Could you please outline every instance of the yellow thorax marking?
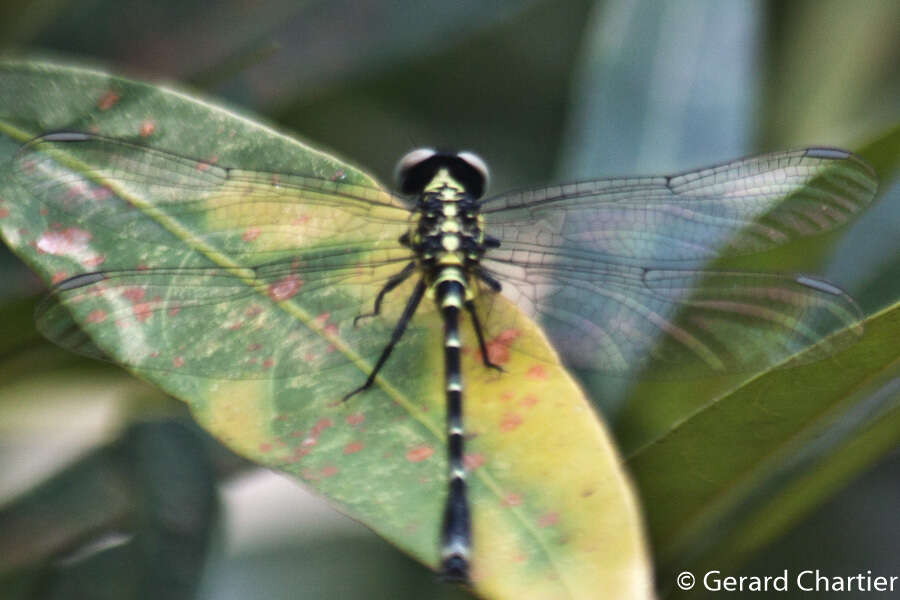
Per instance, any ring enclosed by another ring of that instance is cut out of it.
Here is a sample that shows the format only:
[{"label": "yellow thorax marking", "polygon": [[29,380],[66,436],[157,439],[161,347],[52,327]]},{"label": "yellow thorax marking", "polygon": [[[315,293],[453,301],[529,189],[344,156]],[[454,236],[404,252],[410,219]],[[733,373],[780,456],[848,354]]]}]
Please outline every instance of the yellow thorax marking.
[{"label": "yellow thorax marking", "polygon": [[463,187],[459,182],[452,178],[447,169],[440,169],[424,189],[424,193],[435,192],[440,192],[440,200],[449,201],[458,201],[460,196],[465,191]]}]

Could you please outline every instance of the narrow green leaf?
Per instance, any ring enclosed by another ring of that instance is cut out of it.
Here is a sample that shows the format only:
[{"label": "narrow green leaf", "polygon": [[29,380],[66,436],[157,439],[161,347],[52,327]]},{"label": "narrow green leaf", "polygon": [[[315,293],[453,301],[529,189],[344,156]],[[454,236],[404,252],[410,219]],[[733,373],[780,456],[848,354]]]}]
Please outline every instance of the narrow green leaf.
[{"label": "narrow green leaf", "polygon": [[715,398],[653,440],[632,452],[627,459],[646,504],[651,507],[648,519],[663,578],[674,576],[678,570],[709,561],[719,570],[742,559],[778,533],[852,474],[898,444],[900,429],[894,428],[900,408],[900,360],[896,342],[900,337],[900,304],[868,318],[864,324],[867,332],[863,339],[830,359],[791,369],[773,370],[750,379],[734,389]]}]

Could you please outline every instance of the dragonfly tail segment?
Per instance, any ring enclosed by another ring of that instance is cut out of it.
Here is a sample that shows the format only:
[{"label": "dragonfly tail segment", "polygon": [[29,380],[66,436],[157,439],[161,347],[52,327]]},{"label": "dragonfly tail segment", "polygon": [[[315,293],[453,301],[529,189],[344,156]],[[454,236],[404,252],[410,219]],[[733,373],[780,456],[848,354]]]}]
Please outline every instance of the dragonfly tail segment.
[{"label": "dragonfly tail segment", "polygon": [[444,323],[444,341],[448,470],[448,489],[441,532],[441,563],[440,576],[445,581],[463,583],[469,583],[469,559],[471,544],[471,519],[466,487],[466,471],[464,461],[463,390],[461,375],[459,315],[464,302],[465,289],[459,281],[447,280],[438,284],[437,297]]}]

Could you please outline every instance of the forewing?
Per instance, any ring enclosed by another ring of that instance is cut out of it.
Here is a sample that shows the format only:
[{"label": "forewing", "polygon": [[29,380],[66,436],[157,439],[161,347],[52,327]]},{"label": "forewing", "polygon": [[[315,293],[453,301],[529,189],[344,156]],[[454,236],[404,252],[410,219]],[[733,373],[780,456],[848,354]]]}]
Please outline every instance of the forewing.
[{"label": "forewing", "polygon": [[[814,277],[759,273],[692,270],[651,270],[601,263],[588,270],[529,267],[486,261],[484,266],[503,284],[503,292],[543,326],[553,344],[570,366],[612,374],[668,378],[699,377],[797,364],[796,353],[813,348],[803,360],[820,360],[855,340],[861,335],[860,310],[851,298],[834,285]],[[479,294],[478,307],[490,339],[503,341],[514,337],[519,325],[491,312],[491,294]]]},{"label": "forewing", "polygon": [[[309,256],[254,268],[202,268],[113,271],[82,274],[58,284],[37,310],[37,326],[44,335],[65,348],[96,358],[115,356],[115,362],[143,370],[162,370],[218,379],[277,379],[308,375],[319,377],[327,369],[355,360],[364,374],[387,342],[414,278],[393,292],[381,315],[354,323],[354,317],[371,311],[375,297],[389,277],[402,270],[405,263],[389,260],[354,265],[354,257],[342,254]],[[416,336],[413,322],[410,335]]]},{"label": "forewing", "polygon": [[808,235],[824,232],[845,222],[871,202],[877,187],[876,175],[864,161],[849,152],[834,149],[814,148],[758,156],[672,176],[602,179],[500,195],[483,203],[488,233],[500,239],[502,246],[490,254],[492,258],[513,262],[588,268],[598,260],[642,267],[682,261],[701,263],[719,256],[757,252]]},{"label": "forewing", "polygon": [[126,243],[144,246],[164,264],[168,247],[183,247],[185,237],[202,253],[218,252],[241,262],[266,262],[310,248],[377,242],[387,248],[399,248],[398,240],[406,228],[409,212],[386,191],[369,183],[343,181],[340,171],[330,175],[270,173],[231,168],[215,164],[213,159],[189,158],[127,141],[83,133],[59,133],[42,136],[24,145],[15,158],[13,172],[19,183],[40,202],[50,222],[89,224],[92,230]]}]

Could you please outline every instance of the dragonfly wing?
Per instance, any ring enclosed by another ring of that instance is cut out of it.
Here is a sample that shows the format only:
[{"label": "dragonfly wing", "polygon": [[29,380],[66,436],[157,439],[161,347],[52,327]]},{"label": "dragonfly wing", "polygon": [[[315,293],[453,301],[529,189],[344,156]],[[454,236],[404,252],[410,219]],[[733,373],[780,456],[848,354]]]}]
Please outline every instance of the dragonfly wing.
[{"label": "dragonfly wing", "polygon": [[24,145],[14,159],[13,172],[21,186],[38,199],[48,220],[65,226],[82,224],[124,243],[146,245],[151,252],[162,253],[167,246],[180,247],[186,235],[197,249],[223,253],[234,259],[271,260],[308,248],[378,241],[386,247],[399,247],[397,240],[406,231],[409,212],[396,198],[371,184],[342,181],[339,174],[297,174],[269,173],[231,168],[121,140],[83,133],[58,133],[41,136]]},{"label": "dragonfly wing", "polygon": [[[526,269],[518,265],[485,260],[488,273],[502,282],[503,292],[521,308],[524,314],[539,321],[553,344],[571,366],[613,374],[627,375],[637,373],[654,378],[700,377],[730,372],[751,371],[824,358],[856,340],[862,334],[860,309],[848,295],[830,283],[813,277],[745,272],[694,270],[650,270],[611,264],[597,264],[589,270],[547,268],[533,265]],[[507,340],[517,327],[515,317],[493,314],[490,296],[481,294],[479,310],[488,329],[488,337]]]},{"label": "dragonfly wing", "polygon": [[[331,255],[303,256],[295,260],[250,268],[183,268],[95,272],[77,276],[58,284],[39,307],[36,318],[39,330],[58,345],[95,358],[114,356],[114,362],[141,369],[170,371],[218,379],[272,379],[307,375],[321,378],[321,371],[355,361],[364,372],[389,339],[403,302],[389,302],[380,316],[354,324],[355,316],[370,312],[377,293],[390,277],[402,270],[406,262],[391,260],[358,264],[338,253]],[[409,295],[415,276],[391,294]],[[414,322],[407,336],[416,336]]]},{"label": "dragonfly wing", "polygon": [[502,241],[501,248],[491,251],[491,257],[512,262],[532,262],[538,258],[546,265],[588,267],[598,260],[640,266],[677,261],[704,262],[720,256],[761,251],[806,235],[824,232],[845,222],[871,202],[878,185],[872,168],[852,153],[835,149],[811,148],[757,156],[672,176],[602,179],[502,195],[486,200],[483,206],[488,232]]}]

